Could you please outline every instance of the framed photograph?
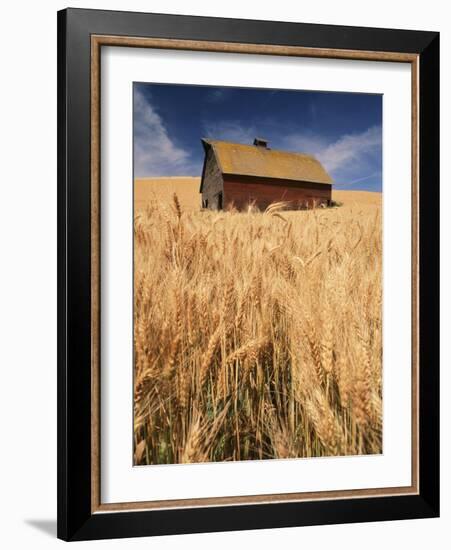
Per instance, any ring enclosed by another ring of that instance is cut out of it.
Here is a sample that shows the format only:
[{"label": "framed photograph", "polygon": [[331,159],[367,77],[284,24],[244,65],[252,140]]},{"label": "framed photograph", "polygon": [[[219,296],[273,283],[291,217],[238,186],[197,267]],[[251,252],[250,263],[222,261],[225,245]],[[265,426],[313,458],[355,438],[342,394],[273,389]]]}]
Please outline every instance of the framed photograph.
[{"label": "framed photograph", "polygon": [[58,13],[58,263],[59,267],[58,466],[58,537],[77,540],[432,517],[439,515],[439,270],[439,34],[430,32],[70,9]]}]

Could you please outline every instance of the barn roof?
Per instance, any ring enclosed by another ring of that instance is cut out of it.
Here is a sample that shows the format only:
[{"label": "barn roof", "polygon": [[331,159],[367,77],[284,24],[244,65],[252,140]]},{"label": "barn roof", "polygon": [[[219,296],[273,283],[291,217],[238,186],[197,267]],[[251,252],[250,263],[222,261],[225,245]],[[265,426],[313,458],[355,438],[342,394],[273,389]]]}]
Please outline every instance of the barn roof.
[{"label": "barn roof", "polygon": [[223,174],[272,178],[328,184],[332,184],[332,179],[318,160],[311,155],[286,151],[269,149],[263,146],[249,145],[216,140],[204,139],[202,141],[206,149],[211,146],[217,159],[219,167]]}]

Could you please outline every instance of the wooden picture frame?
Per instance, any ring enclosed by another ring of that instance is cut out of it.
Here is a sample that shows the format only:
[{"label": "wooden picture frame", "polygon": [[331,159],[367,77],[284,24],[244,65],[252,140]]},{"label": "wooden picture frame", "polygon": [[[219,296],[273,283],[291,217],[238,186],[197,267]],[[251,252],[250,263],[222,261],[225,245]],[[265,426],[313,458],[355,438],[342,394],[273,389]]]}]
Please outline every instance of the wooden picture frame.
[{"label": "wooden picture frame", "polygon": [[[350,27],[75,9],[58,12],[58,538],[76,540],[220,531],[400,519],[435,517],[439,514],[439,202],[439,33],[429,32]],[[100,289],[100,50],[105,46],[151,48],[358,60],[408,62],[412,68],[412,336],[412,482],[410,487],[253,496],[239,496],[167,502],[102,504],[100,500],[100,391],[99,387]]]}]

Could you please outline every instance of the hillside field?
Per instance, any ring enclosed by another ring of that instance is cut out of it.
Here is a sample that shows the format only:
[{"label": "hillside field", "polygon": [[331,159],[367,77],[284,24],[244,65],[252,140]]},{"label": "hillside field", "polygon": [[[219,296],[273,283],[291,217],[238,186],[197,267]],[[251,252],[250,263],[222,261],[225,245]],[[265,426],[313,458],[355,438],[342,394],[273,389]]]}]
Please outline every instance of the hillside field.
[{"label": "hillside field", "polygon": [[382,453],[382,271],[381,194],[351,191],[333,191],[333,198],[344,203],[342,207],[293,212],[283,211],[275,205],[263,213],[200,211],[199,178],[159,178],[135,180],[134,412],[135,465],[369,454]]}]

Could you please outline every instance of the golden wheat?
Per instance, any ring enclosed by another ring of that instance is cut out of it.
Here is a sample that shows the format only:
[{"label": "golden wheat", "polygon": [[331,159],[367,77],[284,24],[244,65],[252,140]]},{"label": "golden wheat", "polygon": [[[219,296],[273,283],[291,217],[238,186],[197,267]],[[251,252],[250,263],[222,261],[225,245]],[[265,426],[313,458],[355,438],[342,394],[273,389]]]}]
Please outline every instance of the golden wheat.
[{"label": "golden wheat", "polygon": [[382,453],[381,233],[379,207],[354,206],[345,208],[281,213],[285,205],[273,204],[262,214],[251,208],[246,213],[185,210],[176,194],[170,201],[148,200],[135,219],[134,373],[135,377],[135,464],[152,464]]}]

